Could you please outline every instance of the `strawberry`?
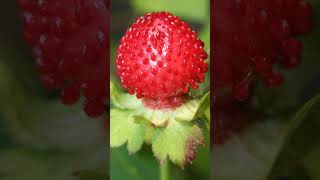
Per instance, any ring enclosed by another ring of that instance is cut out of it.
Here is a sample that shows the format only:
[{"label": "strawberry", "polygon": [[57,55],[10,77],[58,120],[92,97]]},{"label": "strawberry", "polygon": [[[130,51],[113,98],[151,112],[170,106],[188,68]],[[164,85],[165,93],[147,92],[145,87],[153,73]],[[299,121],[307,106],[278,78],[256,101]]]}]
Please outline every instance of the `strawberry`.
[{"label": "strawberry", "polygon": [[215,88],[213,93],[217,96],[213,106],[214,118],[212,126],[212,137],[214,145],[223,143],[230,135],[238,133],[248,123],[242,119],[249,117],[243,115],[246,110],[239,105],[239,101],[246,101],[250,96],[250,90],[254,81],[262,80],[264,84],[270,87],[280,86],[284,80],[283,76],[274,67],[279,65],[279,68],[290,69],[300,64],[303,47],[302,42],[297,37],[312,31],[312,7],[304,0],[219,0],[213,2],[212,10],[213,18],[212,36],[214,67],[215,73],[211,73]]},{"label": "strawberry", "polygon": [[57,0],[53,1],[47,0],[19,0],[18,3],[22,12],[23,24],[23,36],[27,44],[31,46],[33,50],[33,54],[36,60],[37,69],[41,81],[47,88],[61,90],[61,100],[63,104],[71,105],[77,102],[81,96],[85,96],[84,109],[87,114],[92,117],[97,117],[103,114],[107,108],[106,98],[108,94],[108,88],[107,88],[109,65],[107,61],[109,41],[107,31],[107,5],[105,0]]},{"label": "strawberry", "polygon": [[223,89],[228,89],[236,99],[243,101],[249,98],[250,94],[250,87],[253,81],[260,79],[268,86],[273,87],[282,84],[283,80],[283,76],[273,67],[277,64],[284,68],[292,68],[299,64],[301,60],[302,49],[303,49],[301,41],[296,36],[309,32],[312,26],[311,11],[311,6],[304,0],[262,0],[258,1],[252,0],[222,0],[213,2],[213,57],[216,63],[216,79],[218,88]]},{"label": "strawberry", "polygon": [[200,86],[198,84],[204,82],[204,75],[207,70],[207,64],[204,60],[207,58],[207,54],[203,48],[204,44],[201,40],[197,38],[197,33],[190,28],[188,24],[177,17],[168,12],[153,12],[138,18],[125,33],[121,40],[117,53],[116,63],[117,67],[117,72],[119,76],[123,87],[131,94],[136,94],[136,98],[142,98],[145,104],[150,107],[156,109],[174,108],[179,106],[184,102],[186,94],[188,94],[190,88],[196,89]]}]

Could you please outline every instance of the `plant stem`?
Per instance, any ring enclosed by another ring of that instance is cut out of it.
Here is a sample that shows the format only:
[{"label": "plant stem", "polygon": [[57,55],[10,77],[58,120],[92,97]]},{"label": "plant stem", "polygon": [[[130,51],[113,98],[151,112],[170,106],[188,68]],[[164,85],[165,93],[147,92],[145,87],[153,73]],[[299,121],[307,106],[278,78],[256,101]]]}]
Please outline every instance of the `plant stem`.
[{"label": "plant stem", "polygon": [[160,164],[160,180],[169,180],[169,163],[167,159],[163,164]]}]

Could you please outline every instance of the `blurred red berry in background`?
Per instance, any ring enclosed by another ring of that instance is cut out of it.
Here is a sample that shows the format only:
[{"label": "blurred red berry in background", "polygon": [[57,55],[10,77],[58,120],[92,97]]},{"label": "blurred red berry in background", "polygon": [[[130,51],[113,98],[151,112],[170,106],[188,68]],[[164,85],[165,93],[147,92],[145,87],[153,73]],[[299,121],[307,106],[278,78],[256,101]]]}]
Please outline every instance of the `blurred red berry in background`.
[{"label": "blurred red berry in background", "polygon": [[75,103],[82,97],[84,97],[84,109],[88,116],[93,117],[98,117],[107,111],[108,105],[107,98],[109,95],[109,82],[108,78],[109,74],[109,39],[108,30],[109,12],[107,4],[110,1],[100,0],[57,0],[53,1],[45,0],[41,1],[27,0],[18,0],[23,20],[23,35],[26,42],[32,48],[34,57],[36,60],[37,68],[41,81],[46,88],[61,90],[61,102],[66,105],[71,105]]},{"label": "blurred red berry in background", "polygon": [[242,127],[240,119],[235,116],[242,109],[231,103],[227,106],[223,105],[226,98],[233,98],[239,101],[246,101],[251,95],[250,90],[254,81],[261,80],[268,87],[273,87],[281,85],[284,79],[280,72],[278,67],[286,69],[292,68],[298,65],[301,61],[303,46],[302,42],[297,39],[300,35],[306,34],[312,30],[312,7],[304,0],[217,0],[212,3],[213,20],[211,40],[213,46],[212,55],[214,63],[213,72],[211,76],[214,82],[214,94],[223,98],[217,98],[212,106],[217,114],[221,112],[229,112],[224,116],[218,118],[214,114],[213,127],[213,136],[220,134],[226,134],[220,132],[232,130],[229,124],[233,127]]}]

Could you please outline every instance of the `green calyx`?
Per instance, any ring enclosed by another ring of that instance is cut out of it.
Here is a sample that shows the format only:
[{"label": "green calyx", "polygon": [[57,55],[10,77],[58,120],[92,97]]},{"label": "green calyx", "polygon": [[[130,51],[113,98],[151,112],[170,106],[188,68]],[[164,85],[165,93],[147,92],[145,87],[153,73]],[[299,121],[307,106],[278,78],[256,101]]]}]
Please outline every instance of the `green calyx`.
[{"label": "green calyx", "polygon": [[205,120],[205,124],[209,127],[209,121],[210,117],[207,112],[210,112],[210,106],[209,93],[207,93],[202,97],[193,98],[189,97],[187,101],[179,107],[172,109],[152,109],[144,105],[143,101],[130,94],[123,92],[111,81],[110,84],[110,101],[111,105],[110,116],[110,143],[111,147],[118,147],[127,144],[127,148],[130,154],[132,154],[140,150],[144,142],[151,145],[152,150],[157,159],[161,162],[165,162],[169,159],[174,163],[182,167],[183,167],[194,159],[196,154],[196,147],[199,145],[204,145],[204,140],[202,131],[198,124],[193,120],[197,119],[201,119]]}]

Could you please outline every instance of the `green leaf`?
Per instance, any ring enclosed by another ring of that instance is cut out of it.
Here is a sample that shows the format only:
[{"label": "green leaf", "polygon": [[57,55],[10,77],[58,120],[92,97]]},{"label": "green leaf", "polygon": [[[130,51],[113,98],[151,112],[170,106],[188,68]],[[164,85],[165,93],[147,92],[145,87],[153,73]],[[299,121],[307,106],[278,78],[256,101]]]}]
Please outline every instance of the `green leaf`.
[{"label": "green leaf", "polygon": [[[320,163],[314,164],[311,159],[312,155],[318,149],[320,141],[320,137],[318,129],[320,128],[320,123],[319,119],[320,115],[320,96],[317,96],[308,102],[298,111],[293,119],[290,124],[287,130],[285,142],[283,143],[282,148],[279,154],[270,174],[270,178],[274,178],[280,176],[289,176],[292,172],[297,171],[297,167],[301,167],[300,170],[303,170],[303,163],[306,167],[314,176],[315,172],[310,167],[309,162],[319,167]],[[316,178],[320,178],[320,174],[318,173],[319,176]]]},{"label": "green leaf", "polygon": [[202,22],[209,18],[210,8],[210,4],[209,0],[200,0],[196,1],[192,0],[174,0],[176,1],[168,0],[155,1],[135,0],[131,0],[130,2],[133,7],[138,11],[143,13],[155,11],[168,11],[174,14],[175,15],[179,16],[195,21]]},{"label": "green leaf", "polygon": [[313,146],[308,153],[307,152],[304,158],[303,157],[303,162],[304,168],[306,172],[309,176],[311,179],[315,179],[316,180],[320,179],[319,165],[320,159],[320,155],[319,157],[320,151],[320,144],[319,142]]},{"label": "green leaf", "polygon": [[202,110],[198,110],[201,104],[203,109],[204,107],[208,103],[209,97],[207,92],[203,97],[197,97],[193,99],[189,99],[181,106],[173,110],[169,109],[162,110],[154,109],[149,108],[144,105],[141,99],[136,98],[136,96],[127,93],[123,93],[111,80],[110,82],[111,91],[110,95],[111,103],[112,104],[111,108],[115,107],[116,108],[127,110],[134,116],[139,116],[143,117],[149,121],[153,124],[157,126],[162,126],[166,124],[170,120],[190,121],[194,120],[195,116],[197,112],[201,114]]},{"label": "green leaf", "polygon": [[199,106],[196,113],[195,118],[201,118],[206,119],[207,125],[209,128],[210,126],[210,92],[209,92],[205,94],[200,101]]},{"label": "green leaf", "polygon": [[[319,178],[319,174],[314,167],[319,167],[320,164],[314,159],[317,159],[320,139],[318,131],[320,124],[317,117],[320,117],[320,96],[317,96],[304,105],[296,114],[293,119],[288,121],[286,116],[273,119],[267,119],[264,121],[254,123],[240,134],[231,138],[227,143],[221,146],[216,145],[213,151],[213,165],[212,169],[214,173],[214,178],[220,180],[230,180],[234,179],[245,180],[263,180],[267,179],[274,180],[280,177],[293,177],[299,179],[306,179],[310,176]],[[245,162],[246,166],[242,166]]]},{"label": "green leaf", "polygon": [[256,122],[246,129],[240,134],[231,138],[223,145],[215,145],[213,149],[212,164],[211,169],[213,173],[213,179],[222,180],[264,180],[270,170],[271,167],[283,141],[285,132],[282,129],[286,126],[279,118],[274,120],[269,120],[262,122]]},{"label": "green leaf", "polygon": [[[194,173],[192,174],[196,174],[198,175],[198,179],[210,179],[211,175],[211,165],[212,167],[211,160],[212,153],[211,148],[212,148],[209,144],[204,147],[197,150],[196,158],[188,168],[190,170]],[[202,131],[204,136],[205,142],[210,142],[210,133],[208,130],[204,130]]]},{"label": "green leaf", "polygon": [[200,105],[200,101],[196,99],[197,100],[190,100],[174,111],[172,113],[173,116],[169,115],[172,117],[174,117],[175,120],[186,121],[191,121],[193,120]]},{"label": "green leaf", "polygon": [[110,146],[113,147],[118,147],[126,143],[127,143],[127,147],[130,154],[134,153],[141,149],[141,148],[143,144],[146,131],[147,122],[143,117],[135,116],[131,112],[127,110],[115,109],[111,109],[110,114]]},{"label": "green leaf", "polygon": [[[150,143],[157,157],[161,162],[166,160],[168,155],[170,160],[182,167],[194,158],[196,146],[204,142],[202,133],[199,127],[192,121],[196,118],[203,118],[210,119],[208,112],[210,108],[210,94],[208,93],[201,98],[190,99],[181,106],[173,110],[169,109],[161,110],[148,108],[143,104],[142,100],[135,97],[135,96],[123,93],[119,90],[111,80],[111,102],[115,106],[111,106],[110,117],[110,143],[111,147],[118,147],[127,143],[127,147],[130,154],[134,153],[140,150],[144,142]],[[173,144],[169,149],[160,146],[164,143],[166,145]],[[173,142],[173,140],[179,139],[179,143]],[[191,148],[190,143],[194,143]]]},{"label": "green leaf", "polygon": [[183,167],[188,163],[192,161],[195,157],[196,152],[195,151],[195,147],[198,145],[204,144],[203,136],[200,128],[190,122],[169,121],[166,127],[162,128],[156,128],[154,131],[152,143],[152,149],[155,155],[160,162],[168,161],[167,160],[168,157],[171,161],[180,166]]}]

